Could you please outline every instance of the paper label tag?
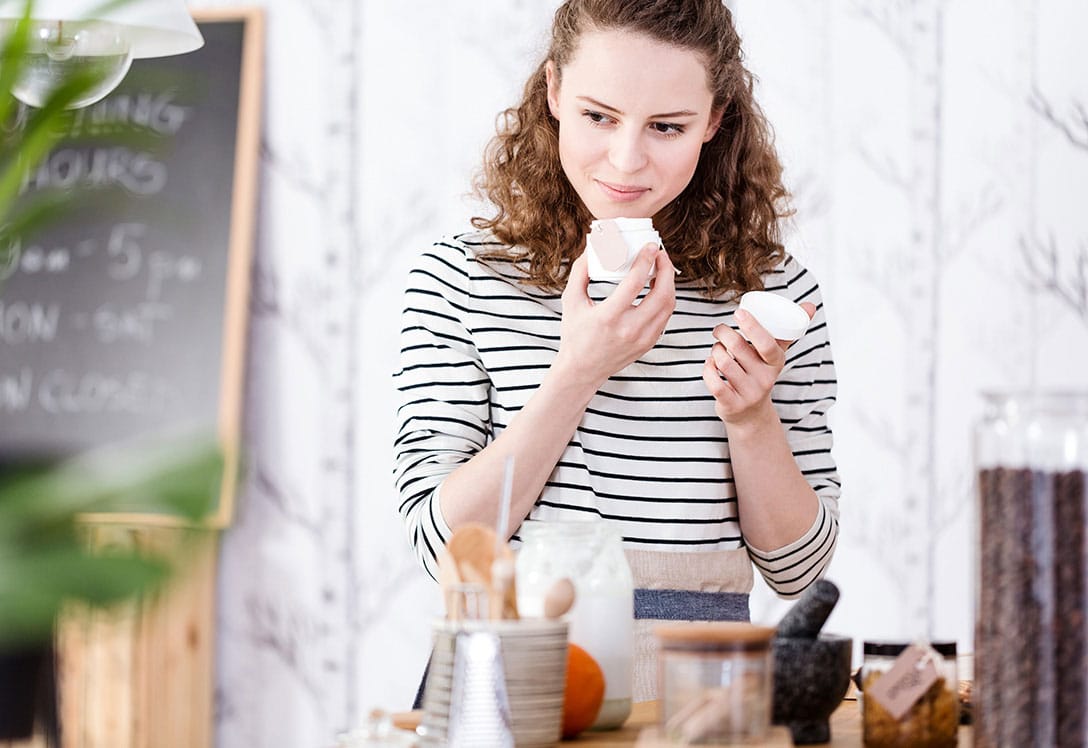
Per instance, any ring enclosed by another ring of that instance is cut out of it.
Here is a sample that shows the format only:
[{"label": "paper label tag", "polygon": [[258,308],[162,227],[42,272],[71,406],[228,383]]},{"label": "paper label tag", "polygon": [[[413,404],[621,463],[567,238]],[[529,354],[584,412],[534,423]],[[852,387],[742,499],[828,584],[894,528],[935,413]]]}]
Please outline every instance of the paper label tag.
[{"label": "paper label tag", "polygon": [[601,265],[606,271],[618,271],[626,264],[628,257],[628,246],[617,225],[614,220],[602,220],[591,231],[591,241]]},{"label": "paper label tag", "polygon": [[898,722],[909,710],[939,678],[932,650],[916,645],[909,645],[898,657],[890,670],[878,678],[864,691],[864,697],[874,699]]}]

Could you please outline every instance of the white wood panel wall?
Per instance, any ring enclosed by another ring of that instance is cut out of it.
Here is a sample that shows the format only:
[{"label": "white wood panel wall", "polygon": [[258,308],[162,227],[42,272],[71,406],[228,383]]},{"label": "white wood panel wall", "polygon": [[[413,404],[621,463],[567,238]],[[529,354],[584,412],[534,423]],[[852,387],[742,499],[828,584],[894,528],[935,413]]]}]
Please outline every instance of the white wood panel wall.
[{"label": "white wood panel wall", "polygon": [[[796,197],[789,245],[822,279],[841,384],[834,422],[844,487],[842,539],[831,573],[844,595],[827,628],[856,638],[936,636],[971,644],[971,431],[982,390],[1043,386],[1088,389],[1088,95],[1088,56],[1077,30],[1088,27],[1088,5],[1074,0],[734,0],[736,14]],[[247,404],[248,472],[237,521],[225,539],[221,565],[216,721],[218,745],[331,745],[335,732],[360,722],[371,707],[406,708],[426,656],[429,617],[438,611],[437,595],[414,566],[395,511],[390,448],[400,289],[410,254],[442,235],[462,228],[473,207],[463,197],[498,110],[512,102],[539,52],[554,1],[368,0],[266,0],[268,33],[266,110]],[[755,617],[774,622],[786,606],[759,591]]]}]

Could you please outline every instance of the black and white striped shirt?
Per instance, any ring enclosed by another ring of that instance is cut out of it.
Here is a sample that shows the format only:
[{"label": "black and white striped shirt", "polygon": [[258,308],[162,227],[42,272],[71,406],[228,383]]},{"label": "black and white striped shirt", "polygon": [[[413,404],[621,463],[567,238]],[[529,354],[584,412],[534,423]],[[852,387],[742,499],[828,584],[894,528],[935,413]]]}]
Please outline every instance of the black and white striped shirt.
[{"label": "black and white striped shirt", "polygon": [[[821,575],[829,563],[837,540],[839,484],[826,413],[835,400],[836,378],[818,285],[811,274],[790,257],[765,278],[765,288],[793,300],[814,302],[818,310],[805,335],[788,349],[786,366],[771,394],[799,467],[821,501],[813,527],[803,537],[782,549],[758,550],[746,545],[737,520],[737,503],[726,434],[702,378],[703,365],[713,343],[712,330],[720,321],[732,325],[736,301],[704,297],[691,284],[677,283],[676,308],[659,343],[643,357],[609,379],[595,395],[530,514],[531,519],[603,518],[619,531],[627,549],[670,552],[696,552],[747,549],[748,556],[776,592],[792,597]],[[522,284],[523,272],[511,261],[479,259],[477,250],[496,246],[488,233],[470,233],[437,243],[419,257],[409,276],[402,319],[400,367],[394,378],[400,394],[394,471],[402,514],[418,557],[432,576],[436,574],[435,553],[451,535],[437,499],[445,477],[499,435],[535,392],[556,355],[560,339],[561,296]],[[590,297],[604,298],[611,284],[590,283]]]}]

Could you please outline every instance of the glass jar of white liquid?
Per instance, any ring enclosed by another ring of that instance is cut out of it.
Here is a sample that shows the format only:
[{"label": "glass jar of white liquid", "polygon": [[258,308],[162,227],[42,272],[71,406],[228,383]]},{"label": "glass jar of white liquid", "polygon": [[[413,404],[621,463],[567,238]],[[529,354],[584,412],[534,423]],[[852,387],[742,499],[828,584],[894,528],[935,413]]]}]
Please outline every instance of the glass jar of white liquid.
[{"label": "glass jar of white liquid", "polygon": [[517,533],[523,542],[516,559],[517,603],[521,616],[542,616],[546,592],[556,580],[567,577],[574,583],[577,597],[569,614],[569,640],[586,650],[602,668],[606,681],[604,702],[592,729],[613,729],[623,724],[631,710],[634,646],[634,597],[632,575],[623,550],[621,537],[606,524],[599,521],[533,521],[525,521]]}]

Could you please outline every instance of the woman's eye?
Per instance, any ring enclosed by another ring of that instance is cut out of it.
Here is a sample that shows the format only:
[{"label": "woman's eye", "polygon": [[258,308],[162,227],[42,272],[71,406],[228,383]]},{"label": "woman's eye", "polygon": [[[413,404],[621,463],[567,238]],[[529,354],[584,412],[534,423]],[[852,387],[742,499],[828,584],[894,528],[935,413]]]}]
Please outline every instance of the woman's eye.
[{"label": "woman's eye", "polygon": [[651,128],[657,133],[670,136],[678,136],[684,132],[684,126],[672,123],[658,122],[651,123]]},{"label": "woman's eye", "polygon": [[612,123],[612,119],[603,113],[590,110],[586,110],[582,113],[593,125],[604,125]]}]

